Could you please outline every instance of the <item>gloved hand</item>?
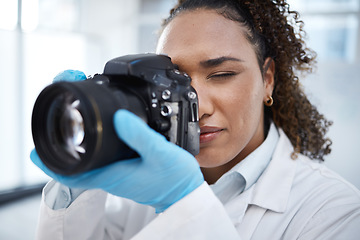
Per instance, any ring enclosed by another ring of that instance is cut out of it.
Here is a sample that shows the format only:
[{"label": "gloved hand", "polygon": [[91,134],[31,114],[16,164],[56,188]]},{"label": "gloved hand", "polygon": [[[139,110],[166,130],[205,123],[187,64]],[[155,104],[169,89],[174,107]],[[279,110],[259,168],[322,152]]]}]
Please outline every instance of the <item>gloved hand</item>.
[{"label": "gloved hand", "polygon": [[54,173],[45,166],[34,149],[31,154],[31,160],[48,175],[57,181],[72,188],[95,189],[101,189],[114,195],[131,199],[139,203],[152,206],[160,213],[201,185],[204,181],[200,168],[195,158],[188,152],[176,145],[167,141],[165,137],[155,131],[139,118],[130,112],[125,110],[118,110],[114,116],[114,126],[118,137],[139,154],[140,158],[119,161],[104,167],[80,174],[72,176],[64,176]]}]

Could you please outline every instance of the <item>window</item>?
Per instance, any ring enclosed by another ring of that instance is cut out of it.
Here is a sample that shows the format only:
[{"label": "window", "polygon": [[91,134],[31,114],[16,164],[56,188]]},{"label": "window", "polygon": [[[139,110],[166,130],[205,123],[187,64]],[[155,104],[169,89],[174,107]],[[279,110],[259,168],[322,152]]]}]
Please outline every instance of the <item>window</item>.
[{"label": "window", "polygon": [[1,0],[0,3],[0,29],[10,30],[14,30],[16,28],[18,20],[18,1],[13,1]]},{"label": "window", "polygon": [[[74,31],[79,24],[79,20],[75,12],[79,13],[79,6],[76,1],[22,0],[22,6],[18,6],[18,0],[2,0],[0,4],[0,10],[4,14],[0,14],[0,39],[2,39],[0,46],[0,66],[1,78],[0,99],[1,122],[0,127],[1,136],[0,141],[0,191],[26,185],[31,185],[46,181],[48,178],[33,165],[29,159],[30,152],[33,147],[30,125],[31,121],[31,114],[34,101],[41,89],[48,84],[57,72],[71,67],[74,68],[85,69],[85,52],[86,38]],[[18,15],[18,11],[22,13],[21,19]],[[59,16],[52,16],[49,12]],[[21,25],[17,23],[22,19]],[[60,32],[53,31],[60,30]]]}]

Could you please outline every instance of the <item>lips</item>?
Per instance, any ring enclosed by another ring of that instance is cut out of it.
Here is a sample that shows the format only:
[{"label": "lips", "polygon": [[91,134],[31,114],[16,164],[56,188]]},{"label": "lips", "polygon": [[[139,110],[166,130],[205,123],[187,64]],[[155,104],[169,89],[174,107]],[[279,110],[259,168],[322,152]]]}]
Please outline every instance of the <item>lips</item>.
[{"label": "lips", "polygon": [[224,129],[223,128],[208,126],[204,126],[200,128],[200,144],[202,144],[210,142],[214,140],[221,134]]}]

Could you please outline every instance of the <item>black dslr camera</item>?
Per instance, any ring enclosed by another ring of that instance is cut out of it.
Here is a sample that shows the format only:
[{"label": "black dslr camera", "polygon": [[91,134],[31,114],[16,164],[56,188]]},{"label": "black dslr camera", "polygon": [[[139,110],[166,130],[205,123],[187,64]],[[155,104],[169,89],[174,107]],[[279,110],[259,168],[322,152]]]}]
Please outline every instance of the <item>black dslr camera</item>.
[{"label": "black dslr camera", "polygon": [[126,109],[134,113],[142,119],[152,128],[162,134],[170,141],[180,146],[194,155],[198,155],[199,149],[198,105],[196,92],[190,85],[191,79],[185,74],[180,73],[168,57],[163,55],[149,54],[139,54],[137,55],[129,55],[113,59],[106,63],[103,74],[97,74],[83,81],[75,82],[59,82],[51,84],[42,91],[35,102],[32,117],[32,132],[36,151],[47,167],[53,171],[65,175],[70,175],[86,171],[106,165],[112,162],[137,157],[136,153],[117,137],[113,125],[113,115],[119,109]]}]

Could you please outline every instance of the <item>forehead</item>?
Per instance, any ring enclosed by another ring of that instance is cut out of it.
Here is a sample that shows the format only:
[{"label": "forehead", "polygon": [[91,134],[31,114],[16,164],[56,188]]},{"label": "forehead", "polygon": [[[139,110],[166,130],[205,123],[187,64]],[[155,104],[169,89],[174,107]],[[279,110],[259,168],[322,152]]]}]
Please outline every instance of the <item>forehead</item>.
[{"label": "forehead", "polygon": [[233,55],[235,51],[245,53],[253,50],[245,35],[246,29],[239,23],[226,18],[220,14],[213,10],[206,10],[200,9],[181,13],[172,20],[164,29],[160,37],[157,48],[157,53],[164,53],[174,57],[174,55],[179,55],[187,53],[195,53],[199,54],[201,52],[209,57],[217,57],[217,55]]}]

